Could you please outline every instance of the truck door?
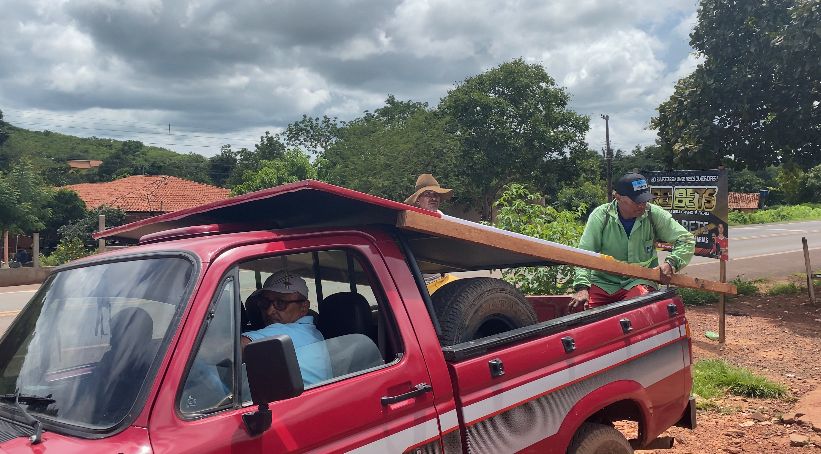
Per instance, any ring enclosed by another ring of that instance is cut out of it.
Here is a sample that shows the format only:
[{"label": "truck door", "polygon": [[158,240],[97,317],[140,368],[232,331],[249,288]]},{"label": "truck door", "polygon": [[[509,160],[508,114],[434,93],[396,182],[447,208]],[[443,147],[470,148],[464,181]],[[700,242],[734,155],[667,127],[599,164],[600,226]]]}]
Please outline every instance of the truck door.
[{"label": "truck door", "polygon": [[[437,452],[440,448],[440,437],[430,379],[408,317],[380,254],[368,238],[357,234],[341,234],[335,237],[291,239],[280,242],[238,247],[220,256],[211,266],[180,338],[178,349],[157,400],[150,424],[151,442],[157,452],[380,452]],[[257,328],[243,306],[270,274],[283,270],[302,277],[308,285],[311,311],[307,315],[323,335],[328,362],[323,372],[306,374],[304,357],[297,351],[306,390],[298,397],[269,404],[274,417],[271,429],[258,437],[248,436],[241,415],[257,410],[251,403],[241,361],[240,333]]]}]

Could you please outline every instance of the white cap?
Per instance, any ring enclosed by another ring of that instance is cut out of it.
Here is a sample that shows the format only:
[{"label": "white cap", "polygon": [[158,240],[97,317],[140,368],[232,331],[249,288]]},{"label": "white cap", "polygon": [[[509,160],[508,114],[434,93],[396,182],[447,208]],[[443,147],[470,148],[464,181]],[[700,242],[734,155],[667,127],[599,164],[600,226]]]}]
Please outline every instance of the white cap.
[{"label": "white cap", "polygon": [[308,297],[308,287],[304,279],[298,276],[283,270],[273,274],[266,279],[261,290],[265,290],[283,294],[298,293],[307,299]]}]

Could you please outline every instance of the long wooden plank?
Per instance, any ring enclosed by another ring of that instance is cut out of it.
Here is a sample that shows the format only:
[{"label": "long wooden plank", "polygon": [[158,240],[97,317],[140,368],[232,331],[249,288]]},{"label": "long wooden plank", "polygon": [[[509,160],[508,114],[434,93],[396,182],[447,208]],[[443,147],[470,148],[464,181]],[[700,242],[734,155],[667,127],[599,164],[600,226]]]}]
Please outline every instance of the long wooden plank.
[{"label": "long wooden plank", "polygon": [[[402,229],[461,240],[469,242],[493,247],[558,263],[582,267],[620,275],[661,282],[661,275],[659,269],[651,269],[614,260],[601,255],[579,249],[543,241],[498,229],[490,228],[467,221],[440,218],[412,211],[404,211],[398,216],[397,227]],[[677,286],[711,291],[720,293],[737,294],[736,287],[731,284],[701,279],[675,273],[670,283]]]}]

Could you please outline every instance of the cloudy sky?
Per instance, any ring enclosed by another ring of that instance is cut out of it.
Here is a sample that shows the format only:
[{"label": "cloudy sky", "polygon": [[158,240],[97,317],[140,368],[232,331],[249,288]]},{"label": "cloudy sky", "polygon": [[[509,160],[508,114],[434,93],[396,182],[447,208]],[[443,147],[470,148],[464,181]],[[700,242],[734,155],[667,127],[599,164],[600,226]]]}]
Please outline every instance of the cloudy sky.
[{"label": "cloudy sky", "polygon": [[688,44],[688,35],[695,22],[696,0],[264,0],[0,0],[0,108],[8,122],[27,129],[56,131],[74,135],[134,139],[179,151],[214,155],[224,143],[251,148],[265,130],[276,132],[303,114],[336,116],[345,121],[380,107],[388,94],[434,105],[460,81],[517,57],[542,65],[572,95],[571,108],[591,117],[590,146],[599,151],[604,145],[604,112],[610,115],[612,146],[625,149],[653,143],[656,134],[646,127],[658,104],[671,94],[676,80],[694,69],[696,61]]}]

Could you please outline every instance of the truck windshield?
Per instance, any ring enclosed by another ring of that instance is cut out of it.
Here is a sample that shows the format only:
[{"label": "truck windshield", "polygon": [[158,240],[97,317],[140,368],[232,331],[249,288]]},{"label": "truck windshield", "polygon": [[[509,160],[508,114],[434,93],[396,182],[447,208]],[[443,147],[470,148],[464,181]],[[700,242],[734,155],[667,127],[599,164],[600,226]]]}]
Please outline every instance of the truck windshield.
[{"label": "truck windshield", "polygon": [[[139,412],[141,400],[149,386],[167,336],[172,332],[194,274],[194,264],[186,258],[168,256],[100,264],[64,270],[52,276],[19,315],[0,345],[0,395],[20,394],[19,402],[29,414],[45,423],[69,424],[76,430],[86,428],[98,431],[116,426],[126,418]],[[0,401],[3,413],[10,413],[8,403]]]}]

